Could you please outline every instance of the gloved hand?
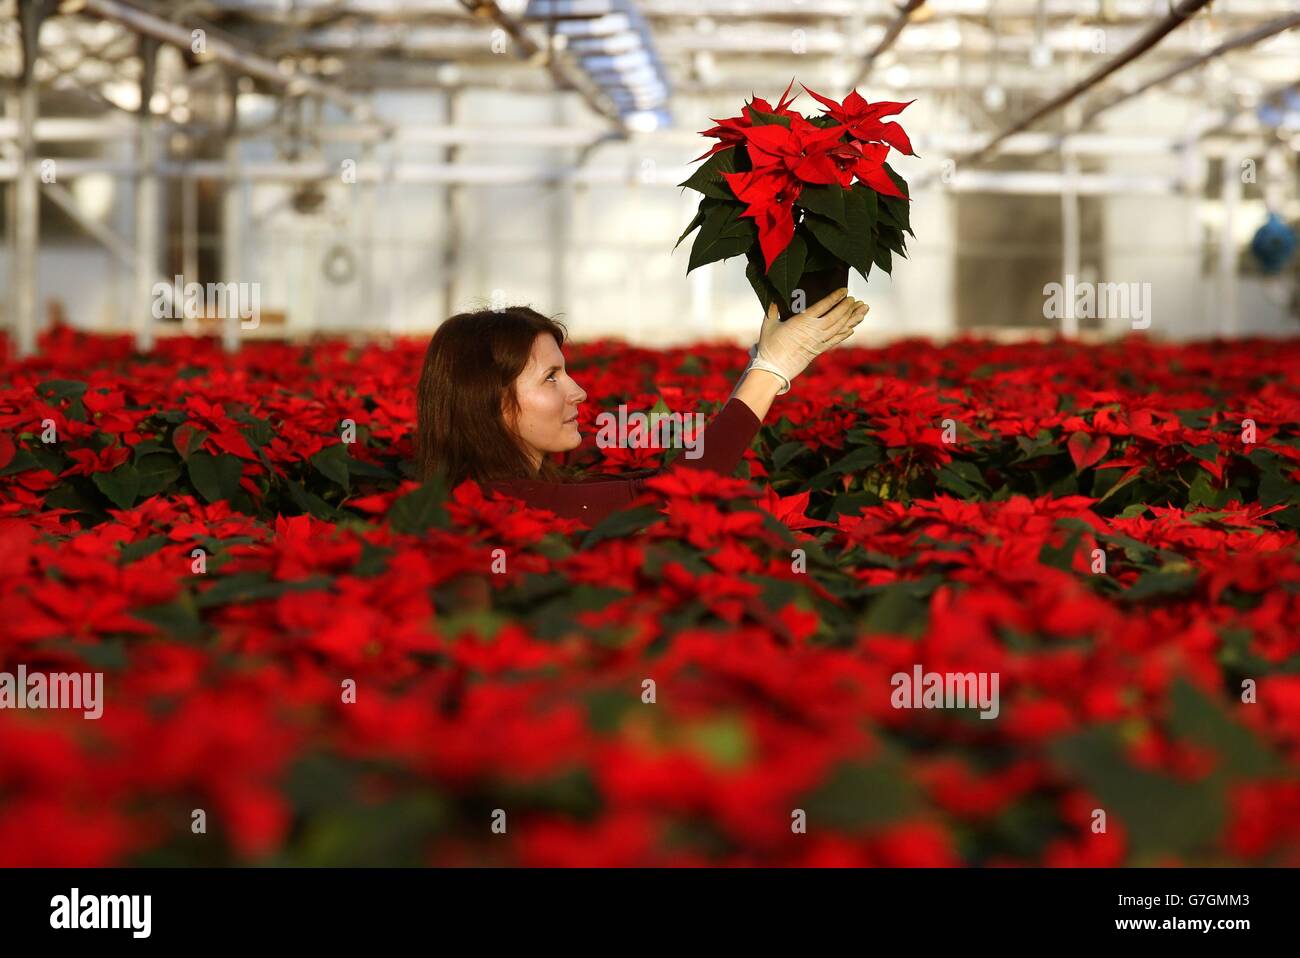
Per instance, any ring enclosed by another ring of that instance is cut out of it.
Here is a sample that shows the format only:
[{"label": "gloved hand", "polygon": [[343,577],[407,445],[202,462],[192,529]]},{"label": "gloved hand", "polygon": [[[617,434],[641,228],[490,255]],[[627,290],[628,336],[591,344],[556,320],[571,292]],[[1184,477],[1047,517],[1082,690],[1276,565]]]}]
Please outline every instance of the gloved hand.
[{"label": "gloved hand", "polygon": [[790,391],[790,381],[803,371],[818,355],[847,338],[870,310],[867,304],[848,296],[846,288],[841,288],[800,313],[781,323],[777,305],[772,303],[762,326],[758,342],[750,348],[750,368],[764,369],[782,377],[784,384],[777,395]]}]

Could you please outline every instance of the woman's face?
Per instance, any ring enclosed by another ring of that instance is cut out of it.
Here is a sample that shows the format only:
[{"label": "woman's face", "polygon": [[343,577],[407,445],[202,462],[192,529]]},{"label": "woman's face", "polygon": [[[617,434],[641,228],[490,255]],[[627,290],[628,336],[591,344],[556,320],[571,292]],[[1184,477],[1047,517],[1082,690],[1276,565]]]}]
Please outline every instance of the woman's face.
[{"label": "woman's face", "polygon": [[507,422],[523,442],[538,468],[546,454],[571,450],[581,445],[581,435],[577,425],[577,405],[586,399],[586,392],[566,373],[564,356],[553,337],[547,333],[538,333],[528,363],[513,385],[520,409],[517,418],[509,407],[503,404],[503,411]]}]

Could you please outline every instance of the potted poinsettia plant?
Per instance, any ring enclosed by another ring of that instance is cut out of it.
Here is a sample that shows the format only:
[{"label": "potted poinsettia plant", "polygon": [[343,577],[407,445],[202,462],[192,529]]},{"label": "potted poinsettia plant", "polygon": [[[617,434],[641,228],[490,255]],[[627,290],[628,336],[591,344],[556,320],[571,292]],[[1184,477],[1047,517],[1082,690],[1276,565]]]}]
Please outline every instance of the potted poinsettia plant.
[{"label": "potted poinsettia plant", "polygon": [[873,265],[891,273],[893,253],[906,256],[905,233],[915,236],[910,227],[908,185],[885,161],[890,148],[915,156],[909,138],[899,123],[881,120],[902,111],[910,102],[868,102],[854,90],[840,103],[804,88],[826,108],[817,116],[807,117],[789,108],[792,79],[775,108],[762,98],[752,98],[739,116],[723,120],[701,134],[720,141],[697,159],[706,161],[682,184],[703,194],[696,215],[676,244],[698,228],[686,270],[743,254],[748,261],[746,274],[766,312],[774,301],[783,320],[847,283],[850,267],[866,278]]}]

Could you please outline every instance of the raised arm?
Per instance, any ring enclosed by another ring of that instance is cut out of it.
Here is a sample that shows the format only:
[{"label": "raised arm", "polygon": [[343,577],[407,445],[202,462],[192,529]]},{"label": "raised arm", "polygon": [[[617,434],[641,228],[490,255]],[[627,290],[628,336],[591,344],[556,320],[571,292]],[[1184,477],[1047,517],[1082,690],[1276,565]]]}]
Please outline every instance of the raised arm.
[{"label": "raised arm", "polygon": [[[803,371],[814,357],[847,338],[869,308],[840,290],[782,324],[775,303],[770,309],[757,342],[750,350],[750,362],[741,374],[728,401],[699,437],[703,452],[696,459],[681,455],[654,476],[681,469],[711,470],[725,476],[734,473],[776,397],[790,389],[790,380]],[[524,499],[531,506],[548,509],[564,517],[580,518],[592,523],[623,507],[645,490],[646,477],[635,479],[602,479],[571,483],[552,483],[522,479],[497,485],[501,491]]]}]

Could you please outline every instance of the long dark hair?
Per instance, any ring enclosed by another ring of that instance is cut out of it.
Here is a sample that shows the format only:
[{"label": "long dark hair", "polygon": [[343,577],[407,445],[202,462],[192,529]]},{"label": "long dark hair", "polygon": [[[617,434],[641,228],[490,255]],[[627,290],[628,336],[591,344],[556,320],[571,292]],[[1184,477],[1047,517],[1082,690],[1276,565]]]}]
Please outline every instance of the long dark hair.
[{"label": "long dark hair", "polygon": [[513,479],[566,480],[564,472],[546,455],[538,470],[502,414],[503,398],[516,413],[519,407],[513,384],[528,363],[538,333],[549,333],[561,348],[568,334],[563,325],[526,306],[514,306],[455,314],[443,322],[434,333],[427,350],[417,390],[417,424],[415,448],[419,472],[425,480],[441,470],[452,488],[469,478],[481,483]]}]

